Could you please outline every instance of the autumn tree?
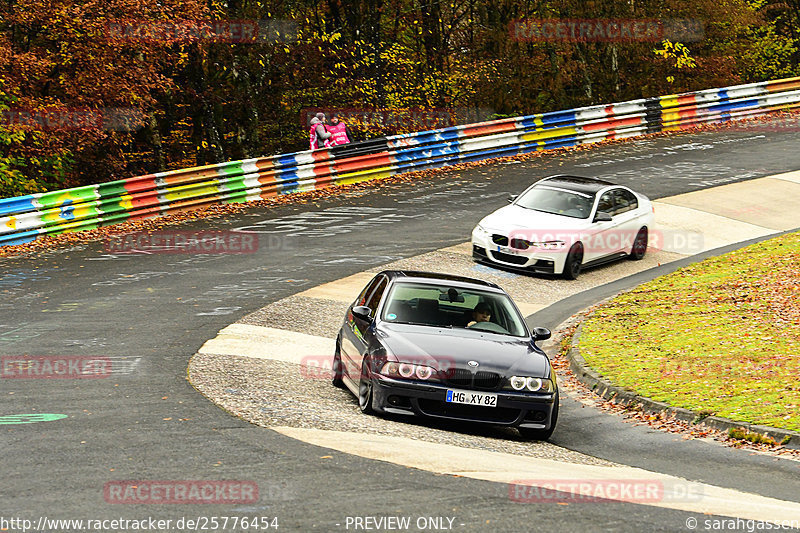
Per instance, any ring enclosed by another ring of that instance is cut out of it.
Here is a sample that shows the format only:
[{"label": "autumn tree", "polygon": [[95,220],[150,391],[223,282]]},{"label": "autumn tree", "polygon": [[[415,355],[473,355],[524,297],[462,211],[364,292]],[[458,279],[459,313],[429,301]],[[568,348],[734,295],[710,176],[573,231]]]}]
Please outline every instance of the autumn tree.
[{"label": "autumn tree", "polygon": [[[462,110],[469,121],[496,116],[514,116],[797,75],[800,0],[657,0],[618,2],[611,0],[307,0],[202,2],[198,0],[89,0],[85,2],[12,0],[0,5],[0,173],[0,195],[9,196],[197,165],[307,149],[307,113],[319,109],[359,108],[397,115],[417,110],[434,114],[440,109]],[[656,39],[551,39],[519,35],[514,24],[528,20],[627,20],[690,21],[702,30],[696,36],[665,34]],[[96,119],[92,127],[57,127],[20,119],[25,112],[40,117],[67,109],[91,112]],[[225,38],[217,34],[179,35],[175,28],[240,22],[257,26],[257,38]],[[354,126],[357,139],[406,132],[433,126],[403,121]]]}]

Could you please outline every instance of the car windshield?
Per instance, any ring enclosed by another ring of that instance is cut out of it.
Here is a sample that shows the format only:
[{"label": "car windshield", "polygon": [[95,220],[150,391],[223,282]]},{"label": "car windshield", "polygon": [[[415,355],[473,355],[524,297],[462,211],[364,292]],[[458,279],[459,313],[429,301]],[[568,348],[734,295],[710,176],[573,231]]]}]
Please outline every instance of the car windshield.
[{"label": "car windshield", "polygon": [[527,335],[523,320],[507,295],[473,288],[457,288],[445,285],[404,282],[394,283],[383,308],[381,319],[387,322],[439,327],[458,327],[520,337]]},{"label": "car windshield", "polygon": [[575,218],[589,218],[594,200],[592,195],[549,186],[540,185],[532,188],[518,198],[514,204],[528,209]]}]

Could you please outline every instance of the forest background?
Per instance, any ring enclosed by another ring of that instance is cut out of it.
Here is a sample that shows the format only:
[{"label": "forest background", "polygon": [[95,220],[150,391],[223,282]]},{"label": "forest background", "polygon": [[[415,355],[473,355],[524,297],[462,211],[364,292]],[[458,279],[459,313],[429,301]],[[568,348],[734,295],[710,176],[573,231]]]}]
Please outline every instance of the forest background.
[{"label": "forest background", "polygon": [[[5,0],[0,6],[0,198],[114,180],[154,172],[307,149],[310,112],[342,110],[357,140],[451,125],[800,75],[800,0],[449,0],[230,0],[226,2],[191,0]],[[577,39],[541,33],[545,21],[579,24],[588,20],[601,21],[606,32],[617,20],[646,27],[655,20],[666,30],[654,37]]]}]

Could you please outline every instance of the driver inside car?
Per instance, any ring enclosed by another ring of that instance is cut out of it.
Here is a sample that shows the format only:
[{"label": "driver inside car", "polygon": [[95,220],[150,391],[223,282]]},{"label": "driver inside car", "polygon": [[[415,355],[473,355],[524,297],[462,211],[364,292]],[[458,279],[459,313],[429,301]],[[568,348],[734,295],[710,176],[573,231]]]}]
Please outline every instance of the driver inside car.
[{"label": "driver inside car", "polygon": [[478,323],[483,322],[489,322],[491,318],[491,313],[490,308],[488,304],[484,302],[480,302],[474,307],[472,314],[473,320],[468,323],[466,327],[470,327]]}]

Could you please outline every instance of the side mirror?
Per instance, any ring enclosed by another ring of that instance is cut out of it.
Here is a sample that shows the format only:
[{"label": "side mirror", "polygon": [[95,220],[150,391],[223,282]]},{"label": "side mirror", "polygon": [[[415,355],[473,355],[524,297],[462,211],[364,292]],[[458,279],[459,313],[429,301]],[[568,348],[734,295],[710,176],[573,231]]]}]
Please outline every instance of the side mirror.
[{"label": "side mirror", "polygon": [[551,331],[549,329],[542,327],[536,327],[533,329],[533,333],[532,337],[534,341],[538,341],[550,339],[551,335]]},{"label": "side mirror", "polygon": [[595,222],[601,222],[612,221],[612,216],[608,212],[602,211],[598,211],[595,216],[594,219]]},{"label": "side mirror", "polygon": [[519,196],[517,195],[509,195],[508,200],[507,198],[508,203],[513,203],[516,199]]},{"label": "side mirror", "polygon": [[371,320],[371,315],[372,311],[369,307],[365,306],[357,306],[352,308],[352,312],[354,316],[362,320],[369,321]]}]

